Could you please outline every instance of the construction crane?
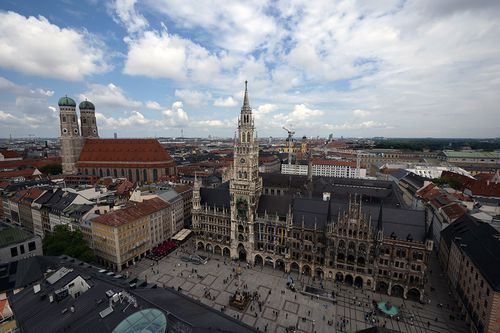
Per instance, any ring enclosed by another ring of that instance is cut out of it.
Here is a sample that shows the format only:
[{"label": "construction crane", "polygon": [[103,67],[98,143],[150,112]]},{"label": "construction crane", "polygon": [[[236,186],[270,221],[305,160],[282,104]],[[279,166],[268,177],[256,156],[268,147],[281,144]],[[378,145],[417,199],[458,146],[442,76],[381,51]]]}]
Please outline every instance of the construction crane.
[{"label": "construction crane", "polygon": [[293,139],[292,139],[295,132],[291,130],[284,126],[282,126],[283,129],[288,132],[288,138],[287,136],[288,144],[288,164],[291,165],[292,160],[291,160],[293,148]]}]

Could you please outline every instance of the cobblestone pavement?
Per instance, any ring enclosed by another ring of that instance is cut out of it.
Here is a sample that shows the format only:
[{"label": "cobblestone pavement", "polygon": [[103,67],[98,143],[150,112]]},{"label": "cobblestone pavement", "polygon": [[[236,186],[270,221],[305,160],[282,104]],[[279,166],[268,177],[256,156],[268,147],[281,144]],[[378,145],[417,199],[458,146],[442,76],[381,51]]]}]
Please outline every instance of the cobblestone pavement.
[{"label": "cobblestone pavement", "polygon": [[[382,316],[374,316],[375,324],[402,332],[455,332],[468,332],[465,323],[459,320],[451,321],[452,308],[445,280],[440,274],[440,270],[436,262],[432,263],[431,286],[435,288],[434,292],[426,291],[430,298],[430,303],[423,305],[419,303],[342,285],[337,285],[329,281],[324,282],[324,289],[336,292],[336,304],[288,290],[286,284],[288,274],[270,267],[256,267],[246,268],[246,264],[242,263],[240,280],[236,279],[234,271],[240,263],[231,262],[213,254],[206,265],[187,264],[180,259],[185,250],[179,249],[157,263],[148,259],[144,259],[126,271],[127,276],[136,276],[164,287],[181,288],[183,293],[220,311],[223,307],[226,313],[264,332],[285,332],[287,327],[292,326],[298,327],[298,332],[353,332],[375,325],[364,319],[372,301],[386,300],[399,307],[401,311],[399,318],[390,318]],[[261,309],[253,302],[243,313],[228,306],[229,297],[235,293],[235,289],[247,286],[244,290],[252,292],[256,291],[260,294],[263,305]],[[306,285],[313,285],[319,288],[319,283],[308,277],[301,277],[291,274],[299,288]],[[194,247],[186,246],[187,253],[194,253]],[[436,305],[443,304],[442,308]]]}]

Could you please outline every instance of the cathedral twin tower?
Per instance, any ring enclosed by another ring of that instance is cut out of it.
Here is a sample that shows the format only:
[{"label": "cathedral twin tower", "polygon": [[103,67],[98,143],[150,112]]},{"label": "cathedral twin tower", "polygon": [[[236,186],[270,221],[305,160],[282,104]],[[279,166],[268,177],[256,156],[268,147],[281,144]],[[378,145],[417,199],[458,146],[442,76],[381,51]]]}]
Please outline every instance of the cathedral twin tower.
[{"label": "cathedral twin tower", "polygon": [[81,151],[86,138],[98,138],[98,132],[95,114],[95,108],[93,104],[86,100],[79,104],[80,114],[80,122],[81,132],[78,125],[75,101],[66,96],[59,99],[58,104],[60,110],[61,150],[63,174],[73,174],[77,173],[75,165],[78,160]]}]

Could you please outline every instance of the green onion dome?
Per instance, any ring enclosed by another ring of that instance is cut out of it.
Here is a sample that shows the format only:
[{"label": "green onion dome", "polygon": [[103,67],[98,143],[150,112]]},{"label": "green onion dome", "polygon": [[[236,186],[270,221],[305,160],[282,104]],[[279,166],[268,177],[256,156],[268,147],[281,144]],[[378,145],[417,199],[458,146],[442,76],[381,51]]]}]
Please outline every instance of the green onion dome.
[{"label": "green onion dome", "polygon": [[85,100],[86,101],[82,101],[79,105],[79,109],[82,110],[95,110],[95,108],[94,104],[89,101]]},{"label": "green onion dome", "polygon": [[64,106],[76,107],[76,104],[74,100],[73,99],[66,96],[61,98],[60,98],[58,102],[59,107]]}]

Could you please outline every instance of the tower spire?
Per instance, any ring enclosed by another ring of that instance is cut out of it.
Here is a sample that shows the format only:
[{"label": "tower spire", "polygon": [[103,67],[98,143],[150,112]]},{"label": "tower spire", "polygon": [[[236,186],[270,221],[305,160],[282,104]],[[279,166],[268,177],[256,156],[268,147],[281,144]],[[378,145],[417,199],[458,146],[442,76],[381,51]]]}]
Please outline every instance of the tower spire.
[{"label": "tower spire", "polygon": [[245,80],[245,89],[243,105],[241,109],[242,112],[246,112],[251,113],[251,108],[249,102],[248,92],[248,88],[247,86],[248,82],[249,81]]}]

